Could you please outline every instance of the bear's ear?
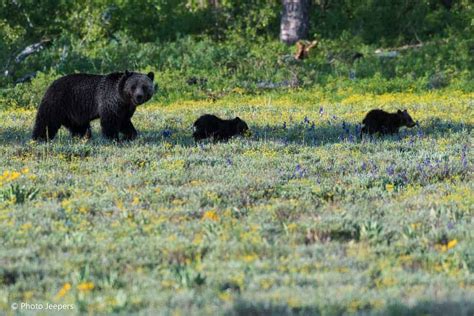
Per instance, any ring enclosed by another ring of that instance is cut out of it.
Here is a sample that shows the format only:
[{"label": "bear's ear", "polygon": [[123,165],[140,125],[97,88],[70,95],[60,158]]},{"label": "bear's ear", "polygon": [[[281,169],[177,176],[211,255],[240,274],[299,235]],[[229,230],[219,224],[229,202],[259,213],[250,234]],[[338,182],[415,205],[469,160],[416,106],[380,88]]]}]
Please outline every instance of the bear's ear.
[{"label": "bear's ear", "polygon": [[398,114],[402,114],[402,111],[400,110],[397,111]]},{"label": "bear's ear", "polygon": [[146,75],[153,81],[154,79],[154,73],[152,72],[150,72]]},{"label": "bear's ear", "polygon": [[125,73],[124,73],[126,77],[129,77],[133,74],[127,70],[125,70]]},{"label": "bear's ear", "polygon": [[404,113],[408,113],[407,110],[408,109],[404,109],[403,113],[404,111]]}]

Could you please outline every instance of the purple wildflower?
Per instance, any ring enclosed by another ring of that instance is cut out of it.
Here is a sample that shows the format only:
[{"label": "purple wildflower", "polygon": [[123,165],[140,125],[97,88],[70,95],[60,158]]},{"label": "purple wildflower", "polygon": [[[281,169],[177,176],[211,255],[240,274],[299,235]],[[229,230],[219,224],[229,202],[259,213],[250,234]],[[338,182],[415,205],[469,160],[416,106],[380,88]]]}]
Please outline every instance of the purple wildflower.
[{"label": "purple wildflower", "polygon": [[419,138],[422,138],[423,136],[424,135],[422,130],[420,129],[419,128],[417,134]]},{"label": "purple wildflower", "polygon": [[393,165],[390,165],[390,166],[386,168],[386,173],[387,171],[388,176],[393,176],[395,172]]},{"label": "purple wildflower", "polygon": [[163,137],[168,138],[172,135],[172,131],[169,129],[164,129],[162,133]]},{"label": "purple wildflower", "polygon": [[301,167],[300,164],[297,164],[295,169],[294,176],[294,177],[298,177],[300,178],[305,176],[306,174],[306,169]]}]

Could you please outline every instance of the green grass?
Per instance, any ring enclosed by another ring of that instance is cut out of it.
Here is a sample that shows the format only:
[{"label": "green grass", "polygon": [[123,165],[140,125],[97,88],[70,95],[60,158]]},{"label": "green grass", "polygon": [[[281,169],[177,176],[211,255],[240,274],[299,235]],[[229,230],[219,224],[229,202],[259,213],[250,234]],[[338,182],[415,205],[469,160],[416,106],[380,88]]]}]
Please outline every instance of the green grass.
[{"label": "green grass", "polygon": [[[348,90],[329,97],[315,90],[257,96],[231,95],[214,103],[206,101],[182,101],[170,105],[150,104],[139,108],[133,120],[141,135],[135,142],[117,144],[104,141],[99,135],[98,123],[94,124],[94,139],[88,142],[71,138],[64,129],[51,144],[37,144],[29,141],[35,110],[8,109],[0,112],[0,290],[0,309],[8,313],[13,302],[74,304],[76,312],[249,314],[345,314],[443,314],[470,315],[474,309],[474,260],[472,156],[473,95],[454,91],[418,94],[357,95]],[[191,137],[191,124],[199,115],[208,112],[225,117],[239,116],[248,122],[253,134],[251,138],[233,140],[227,143],[195,145]],[[402,131],[399,136],[360,140],[354,137],[365,112],[376,107],[386,109],[407,108],[421,127]]]}]

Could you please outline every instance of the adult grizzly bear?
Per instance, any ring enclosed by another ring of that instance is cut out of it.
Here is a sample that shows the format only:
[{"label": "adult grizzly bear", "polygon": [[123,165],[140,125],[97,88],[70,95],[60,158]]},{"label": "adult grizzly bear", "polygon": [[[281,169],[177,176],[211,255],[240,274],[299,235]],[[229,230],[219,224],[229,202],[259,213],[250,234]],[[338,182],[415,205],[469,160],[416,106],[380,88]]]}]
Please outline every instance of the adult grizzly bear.
[{"label": "adult grizzly bear", "polygon": [[48,140],[53,139],[62,125],[69,129],[72,136],[91,137],[91,129],[90,122],[95,119],[100,118],[103,135],[108,139],[119,140],[119,133],[123,134],[125,140],[131,140],[137,136],[137,132],[131,121],[137,106],[149,100],[154,95],[154,72],[144,74],[126,71],[122,73],[113,73],[106,75],[78,74],[67,75],[54,81],[45,93],[38,110],[32,136],[36,140]]}]

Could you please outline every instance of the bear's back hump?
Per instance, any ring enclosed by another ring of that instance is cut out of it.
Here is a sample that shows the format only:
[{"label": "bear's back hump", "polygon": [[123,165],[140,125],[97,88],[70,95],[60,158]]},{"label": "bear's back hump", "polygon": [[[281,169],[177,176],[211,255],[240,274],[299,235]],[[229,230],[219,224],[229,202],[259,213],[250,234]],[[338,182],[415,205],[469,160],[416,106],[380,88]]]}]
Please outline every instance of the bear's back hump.
[{"label": "bear's back hump", "polygon": [[206,115],[203,115],[196,120],[195,125],[202,125],[209,126],[218,125],[222,120],[216,116],[214,115],[208,114],[204,114]]},{"label": "bear's back hump", "polygon": [[62,77],[54,81],[49,88],[49,92],[54,94],[59,93],[88,94],[93,94],[100,81],[103,76],[99,75],[83,74],[70,74]]},{"label": "bear's back hump", "polygon": [[379,109],[375,109],[368,112],[363,122],[366,123],[372,122],[375,121],[384,121],[389,115],[389,113]]}]

